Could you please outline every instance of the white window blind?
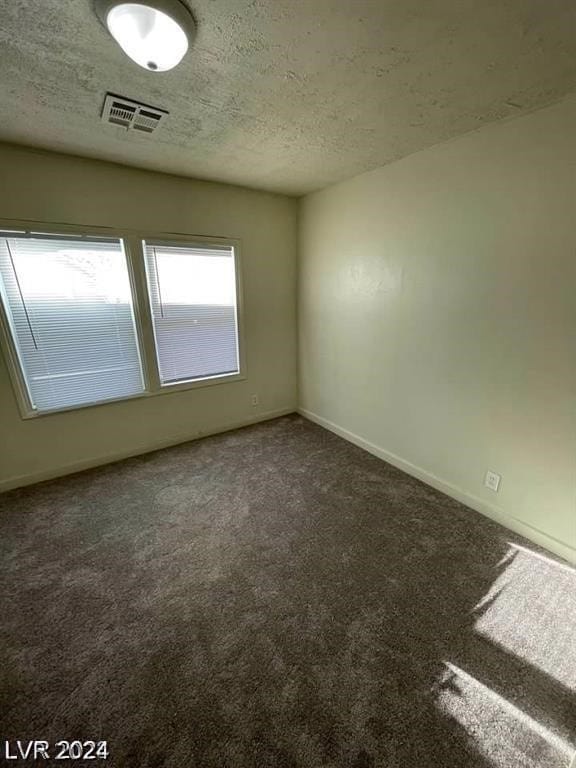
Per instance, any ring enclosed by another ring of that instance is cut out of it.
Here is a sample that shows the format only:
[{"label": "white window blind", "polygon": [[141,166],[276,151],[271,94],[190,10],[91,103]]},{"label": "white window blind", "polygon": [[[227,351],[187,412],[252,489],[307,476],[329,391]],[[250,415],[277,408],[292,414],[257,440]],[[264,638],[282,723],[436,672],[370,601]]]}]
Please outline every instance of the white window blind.
[{"label": "white window blind", "polygon": [[145,391],[135,328],[131,290],[122,240],[48,235],[0,233],[0,289],[13,341],[32,406],[37,411],[57,410],[136,395]]},{"label": "white window blind", "polygon": [[234,249],[230,246],[217,246],[167,244],[149,241],[143,243],[145,256],[151,309],[160,379],[163,385],[196,379],[239,374],[236,274]]}]

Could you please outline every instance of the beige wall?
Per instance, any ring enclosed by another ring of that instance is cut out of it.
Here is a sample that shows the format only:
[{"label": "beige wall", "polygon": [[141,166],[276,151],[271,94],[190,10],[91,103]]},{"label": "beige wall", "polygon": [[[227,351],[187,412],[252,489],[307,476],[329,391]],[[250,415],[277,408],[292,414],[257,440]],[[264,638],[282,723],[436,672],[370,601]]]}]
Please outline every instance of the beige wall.
[{"label": "beige wall", "polygon": [[[316,419],[475,507],[576,562],[576,102],[574,98],[526,117],[491,126],[305,198],[301,210],[299,290],[300,356],[300,396],[302,409]],[[501,490],[497,495],[482,486],[487,468],[502,474]]]},{"label": "beige wall", "polygon": [[[4,362],[0,357],[0,489],[10,487],[180,440],[295,409],[296,405],[296,348],[295,287],[297,203],[294,199],[232,187],[130,169],[115,165],[0,145],[0,218],[119,227],[241,239],[242,252],[247,380],[95,407],[22,421]],[[251,407],[250,393],[260,394],[260,407]]]}]

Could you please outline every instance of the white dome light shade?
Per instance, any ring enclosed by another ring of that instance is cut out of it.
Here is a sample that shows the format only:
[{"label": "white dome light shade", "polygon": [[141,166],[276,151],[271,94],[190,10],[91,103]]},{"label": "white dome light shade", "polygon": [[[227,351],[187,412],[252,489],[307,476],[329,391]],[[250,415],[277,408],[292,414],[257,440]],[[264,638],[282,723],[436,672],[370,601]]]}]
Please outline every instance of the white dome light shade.
[{"label": "white dome light shade", "polygon": [[183,26],[170,15],[161,10],[146,3],[120,3],[109,8],[105,17],[106,24],[111,34],[128,56],[145,69],[160,72],[170,70],[180,62],[188,50],[189,44],[188,36]]}]

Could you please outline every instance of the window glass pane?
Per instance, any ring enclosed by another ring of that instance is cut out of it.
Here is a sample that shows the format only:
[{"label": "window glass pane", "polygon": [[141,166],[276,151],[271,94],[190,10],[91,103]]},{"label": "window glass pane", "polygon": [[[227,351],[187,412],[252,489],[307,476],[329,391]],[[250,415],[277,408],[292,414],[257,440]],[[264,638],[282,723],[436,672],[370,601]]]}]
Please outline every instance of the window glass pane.
[{"label": "window glass pane", "polygon": [[201,378],[239,373],[235,256],[233,247],[191,246],[148,242],[144,244],[150,298],[161,384],[167,384]]},{"label": "window glass pane", "polygon": [[120,240],[103,240],[56,236],[10,236],[0,234],[0,289],[17,351],[33,407],[41,411],[84,405],[143,393],[144,387],[136,335],[130,285],[123,245]]}]

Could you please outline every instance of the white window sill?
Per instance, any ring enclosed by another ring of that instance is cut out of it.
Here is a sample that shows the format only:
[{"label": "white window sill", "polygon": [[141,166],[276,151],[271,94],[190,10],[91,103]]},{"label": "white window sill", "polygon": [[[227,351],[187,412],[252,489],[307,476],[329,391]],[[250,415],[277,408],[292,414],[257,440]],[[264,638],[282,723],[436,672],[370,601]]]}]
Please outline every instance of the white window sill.
[{"label": "white window sill", "polygon": [[161,385],[159,389],[145,391],[134,395],[118,398],[50,410],[32,410],[22,411],[22,419],[33,419],[92,408],[154,397],[201,388],[246,380],[246,376],[242,373],[236,373],[190,380]]}]

